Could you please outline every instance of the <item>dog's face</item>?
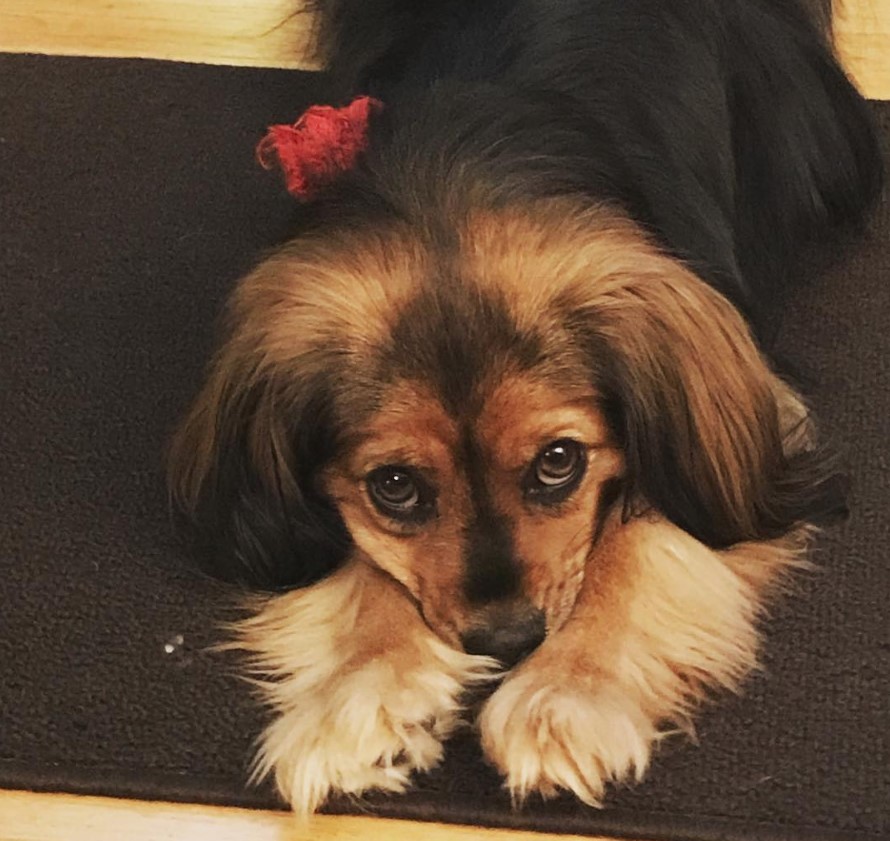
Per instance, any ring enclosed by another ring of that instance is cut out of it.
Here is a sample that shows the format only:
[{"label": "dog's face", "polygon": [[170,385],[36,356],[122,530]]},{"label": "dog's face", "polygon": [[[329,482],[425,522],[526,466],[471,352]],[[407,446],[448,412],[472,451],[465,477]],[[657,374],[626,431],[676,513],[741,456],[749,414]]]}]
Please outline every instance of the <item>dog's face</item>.
[{"label": "dog's face", "polygon": [[382,403],[352,445],[325,471],[324,488],[336,504],[357,546],[366,556],[400,581],[415,596],[428,623],[444,638],[474,653],[491,654],[512,663],[564,622],[577,596],[594,533],[609,502],[608,486],[622,474],[622,457],[598,404],[597,395],[582,385],[576,389],[551,385],[527,371],[487,379],[464,413],[449,412],[429,383],[399,380],[384,389]]},{"label": "dog's face", "polygon": [[208,383],[177,438],[172,460],[176,493],[235,577],[276,585],[308,582],[353,554],[386,570],[414,596],[426,621],[449,643],[513,663],[568,619],[600,527],[610,511],[656,508],[698,538],[715,546],[756,538],[783,527],[784,458],[777,407],[781,386],[768,370],[734,308],[676,261],[659,253],[629,221],[608,210],[549,200],[531,207],[471,214],[456,234],[419,233],[397,224],[296,242],[246,278],[233,299],[231,337],[218,356]]}]

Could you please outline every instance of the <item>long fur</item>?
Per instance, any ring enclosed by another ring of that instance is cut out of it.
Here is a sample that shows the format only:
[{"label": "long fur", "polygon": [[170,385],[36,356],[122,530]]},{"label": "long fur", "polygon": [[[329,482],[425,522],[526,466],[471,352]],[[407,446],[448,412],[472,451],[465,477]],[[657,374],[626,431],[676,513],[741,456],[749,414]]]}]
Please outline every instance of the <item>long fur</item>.
[{"label": "long fur", "polygon": [[[334,791],[402,790],[413,771],[432,767],[461,715],[461,690],[493,675],[493,662],[458,650],[471,637],[536,651],[510,672],[488,702],[479,721],[484,748],[516,799],[568,789],[590,804],[601,804],[607,783],[641,775],[664,731],[684,727],[711,689],[736,689],[758,660],[758,619],[789,571],[800,566],[811,527],[843,510],[843,489],[802,398],[775,373],[767,356],[771,314],[794,289],[796,257],[814,239],[828,243],[861,226],[883,183],[879,149],[867,107],[839,67],[828,42],[829,4],[820,0],[318,0],[319,42],[342,100],[370,92],[383,101],[359,164],[306,206],[298,235],[241,282],[230,303],[227,332],[202,390],[173,443],[170,466],[173,501],[205,564],[227,579],[270,590],[311,587],[267,598],[238,632],[265,699],[277,714],[262,738],[256,774],[274,774],[284,798],[300,813],[312,812]],[[575,496],[546,511],[522,495],[542,443],[539,428],[586,439],[586,472]],[[424,527],[390,521],[368,499],[374,467],[414,464],[439,489]]]},{"label": "long fur", "polygon": [[[565,788],[590,805],[601,806],[607,783],[641,779],[660,740],[674,731],[693,732],[692,716],[710,693],[717,689],[737,691],[745,677],[758,665],[759,636],[755,627],[768,590],[781,586],[788,572],[799,565],[808,540],[805,530],[770,543],[740,544],[722,554],[714,553],[685,533],[655,518],[642,518],[631,527],[611,531],[596,550],[599,574],[589,574],[571,623],[512,673],[486,704],[479,721],[484,751],[502,773],[515,800],[522,801],[533,791],[549,797]],[[618,552],[633,559],[616,577],[609,556]],[[635,576],[639,584],[630,590],[620,579],[625,575]]]},{"label": "long fur", "polygon": [[806,8],[825,3],[791,0],[637,0],[577,0],[556,4],[532,0],[417,4],[407,0],[323,0],[322,44],[345,95],[366,89],[389,103],[379,157],[372,153],[370,166],[396,208],[425,188],[440,189],[451,181],[441,169],[482,163],[496,193],[580,192],[621,201],[635,218],[648,224],[671,250],[689,262],[749,315],[760,316],[778,294],[803,243],[842,224],[854,226],[881,189],[881,158],[868,111],[827,48],[824,34]]},{"label": "long fur", "polygon": [[[387,102],[385,112],[374,122],[364,163],[308,209],[305,226],[335,239],[351,229],[407,223],[446,244],[454,221],[474,207],[497,207],[555,196],[613,203],[650,230],[658,241],[753,319],[786,293],[794,258],[811,238],[824,239],[840,224],[859,225],[881,186],[880,154],[867,109],[795,1],[731,0],[717,4],[701,0],[578,0],[557,4],[523,0],[427,3],[338,1],[324,7],[324,40],[344,94],[371,91]],[[238,418],[256,418],[255,402],[275,387],[246,371],[254,389],[220,387],[201,412],[226,400],[218,428],[233,443],[216,442],[217,464],[202,471],[185,466],[195,448],[185,443],[173,458],[177,471],[194,477],[179,499],[186,510],[194,509],[205,552],[217,558],[233,553],[229,574],[246,567],[248,579],[276,586],[310,581],[341,563],[347,538],[334,513],[296,478],[289,494],[277,475],[260,482],[244,454]],[[326,402],[331,374],[318,364],[319,376],[296,399],[323,423],[300,424],[298,409],[289,426],[299,428],[306,475],[334,450]],[[805,481],[787,481],[786,493],[831,487],[815,464],[804,464]],[[714,530],[703,539],[725,544],[740,536],[737,529]],[[688,501],[705,512],[711,500],[702,492]],[[296,567],[287,546],[306,546]],[[198,436],[213,418],[193,417]],[[776,531],[790,519],[777,512]],[[802,507],[786,499],[789,512]]]},{"label": "long fur", "polygon": [[251,652],[250,671],[263,698],[279,715],[264,732],[254,767],[254,778],[261,779],[273,773],[282,796],[303,816],[316,810],[333,791],[356,794],[372,789],[400,792],[409,784],[411,772],[432,769],[442,758],[442,743],[460,722],[462,692],[497,675],[497,664],[488,658],[468,655],[448,647],[425,626],[414,608],[391,579],[362,562],[353,562],[316,586],[254,604],[255,616],[237,626],[235,646]]}]

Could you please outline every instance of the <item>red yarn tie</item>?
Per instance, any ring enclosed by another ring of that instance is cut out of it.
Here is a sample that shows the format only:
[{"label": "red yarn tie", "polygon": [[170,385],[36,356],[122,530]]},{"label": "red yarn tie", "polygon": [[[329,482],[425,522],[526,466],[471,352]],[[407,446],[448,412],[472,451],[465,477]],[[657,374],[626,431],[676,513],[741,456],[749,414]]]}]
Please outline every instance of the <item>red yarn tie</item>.
[{"label": "red yarn tie", "polygon": [[367,147],[368,123],[371,114],[382,108],[382,102],[368,96],[361,96],[345,107],[312,106],[292,125],[272,125],[256,148],[258,162],[267,170],[279,165],[284,172],[288,193],[301,200],[310,200],[323,187],[354,166],[358,156]]}]

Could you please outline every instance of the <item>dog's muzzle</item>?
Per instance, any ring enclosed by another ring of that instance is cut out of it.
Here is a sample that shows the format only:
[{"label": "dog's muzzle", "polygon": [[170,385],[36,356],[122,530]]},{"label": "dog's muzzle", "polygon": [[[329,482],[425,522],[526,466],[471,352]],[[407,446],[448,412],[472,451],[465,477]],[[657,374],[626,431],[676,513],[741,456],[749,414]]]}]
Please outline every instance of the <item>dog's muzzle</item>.
[{"label": "dog's muzzle", "polygon": [[512,667],[530,654],[543,642],[546,632],[544,613],[525,600],[512,600],[508,602],[499,602],[485,607],[480,610],[472,627],[461,635],[461,642],[466,653],[490,656],[498,660],[504,667]]}]

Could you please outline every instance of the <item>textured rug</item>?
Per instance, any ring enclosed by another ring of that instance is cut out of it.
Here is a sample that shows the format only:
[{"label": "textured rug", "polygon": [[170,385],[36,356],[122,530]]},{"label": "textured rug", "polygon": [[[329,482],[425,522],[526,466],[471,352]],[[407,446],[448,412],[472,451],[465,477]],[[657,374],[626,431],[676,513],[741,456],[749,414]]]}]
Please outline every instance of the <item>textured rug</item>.
[{"label": "textured rug", "polygon": [[[246,769],[263,716],[228,659],[207,653],[230,609],[231,592],[197,572],[171,532],[161,468],[165,440],[199,383],[222,300],[238,276],[286,232],[293,208],[275,177],[255,166],[252,148],[268,123],[288,120],[323,94],[319,78],[301,73],[132,61],[0,56],[0,719],[0,786],[269,807],[278,805],[269,787],[248,788]],[[780,351],[809,381],[824,430],[840,445],[855,480],[852,518],[821,541],[817,572],[799,579],[799,596],[778,607],[771,620],[764,673],[751,681],[743,698],[726,698],[702,717],[698,745],[679,739],[665,743],[645,784],[613,793],[605,810],[590,810],[567,798],[514,811],[469,736],[450,744],[447,761],[406,796],[334,804],[332,809],[546,830],[670,839],[843,839],[861,841],[890,837],[890,329],[890,209],[884,202],[869,237],[805,288],[784,321]],[[874,106],[883,129],[890,136],[890,104]]]}]

